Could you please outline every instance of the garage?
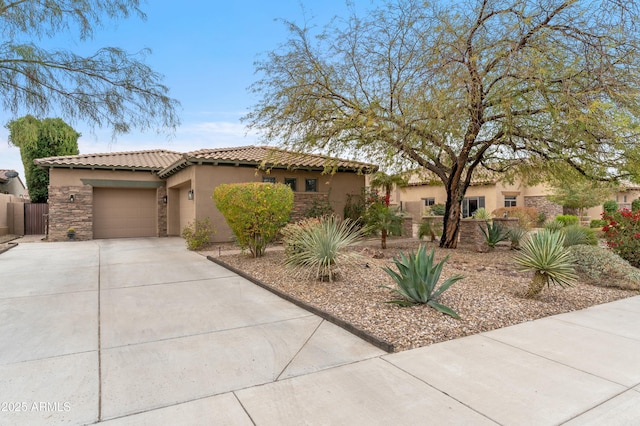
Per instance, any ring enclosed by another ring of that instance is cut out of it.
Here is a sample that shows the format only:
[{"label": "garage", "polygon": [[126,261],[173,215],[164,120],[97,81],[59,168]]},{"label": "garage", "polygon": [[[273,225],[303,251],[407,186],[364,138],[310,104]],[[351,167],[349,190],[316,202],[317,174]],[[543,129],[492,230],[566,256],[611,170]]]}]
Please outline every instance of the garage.
[{"label": "garage", "polygon": [[157,212],[156,189],[140,188],[99,188],[93,187],[93,238],[151,237],[157,236]]}]

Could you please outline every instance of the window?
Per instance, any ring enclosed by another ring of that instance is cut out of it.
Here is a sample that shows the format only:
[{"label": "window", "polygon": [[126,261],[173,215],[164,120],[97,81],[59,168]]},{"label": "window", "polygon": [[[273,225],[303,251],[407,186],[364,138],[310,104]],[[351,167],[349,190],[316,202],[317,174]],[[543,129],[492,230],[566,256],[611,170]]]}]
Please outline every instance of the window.
[{"label": "window", "polygon": [[263,176],[262,181],[263,182],[267,183],[271,183],[275,184],[276,183],[276,179],[275,177],[271,177]]},{"label": "window", "polygon": [[317,179],[305,179],[305,191],[308,192],[317,192]]},{"label": "window", "polygon": [[295,178],[285,178],[284,181],[285,185],[286,185],[290,186],[291,190],[295,192],[297,191],[297,179]]},{"label": "window", "polygon": [[627,195],[624,195],[623,198],[623,203],[627,203]]},{"label": "window", "polygon": [[424,206],[427,207],[435,205],[435,198],[424,198]]},{"label": "window", "polygon": [[516,196],[505,196],[504,199],[504,207],[516,207],[517,205]]},{"label": "window", "polygon": [[475,211],[479,208],[485,208],[485,196],[479,197],[468,197],[463,199],[462,204],[462,214],[463,218],[472,216]]}]

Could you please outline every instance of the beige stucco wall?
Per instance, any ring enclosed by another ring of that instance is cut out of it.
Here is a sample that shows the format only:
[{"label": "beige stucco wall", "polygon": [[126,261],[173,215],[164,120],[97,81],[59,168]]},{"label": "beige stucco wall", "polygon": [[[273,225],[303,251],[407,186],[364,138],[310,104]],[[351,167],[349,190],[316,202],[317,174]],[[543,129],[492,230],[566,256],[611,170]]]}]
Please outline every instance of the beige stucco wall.
[{"label": "beige stucco wall", "polygon": [[[272,170],[267,173],[252,167],[218,166],[209,165],[196,165],[183,170],[173,175],[167,179],[167,187],[169,192],[168,227],[169,235],[180,235],[181,231],[188,223],[196,218],[201,219],[209,217],[217,230],[212,242],[232,241],[233,235],[221,214],[216,208],[212,196],[215,187],[221,184],[249,182],[261,182],[264,177],[274,177],[277,183],[284,183],[284,178],[297,178],[297,193],[304,193],[305,179],[317,179],[318,193],[327,195],[334,210],[338,215],[342,215],[348,194],[359,194],[364,184],[364,176],[353,173],[337,173],[333,175],[324,175],[319,171],[283,170]],[[188,200],[187,193],[189,189],[193,189],[195,194],[194,200]]]},{"label": "beige stucco wall", "polygon": [[24,201],[28,201],[29,197],[28,192],[20,177],[8,179],[7,183],[0,183],[0,194],[8,194],[13,195],[20,199]]}]

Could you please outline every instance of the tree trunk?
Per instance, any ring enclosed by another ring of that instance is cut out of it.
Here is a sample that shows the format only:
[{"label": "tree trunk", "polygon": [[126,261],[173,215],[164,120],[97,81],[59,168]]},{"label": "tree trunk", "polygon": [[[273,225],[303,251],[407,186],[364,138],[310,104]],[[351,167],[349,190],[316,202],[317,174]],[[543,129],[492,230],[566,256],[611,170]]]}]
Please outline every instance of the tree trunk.
[{"label": "tree trunk", "polygon": [[450,182],[447,188],[447,198],[445,214],[443,221],[443,231],[440,243],[440,247],[453,249],[457,247],[459,231],[459,224],[461,216],[461,204],[464,193],[459,182]]},{"label": "tree trunk", "polygon": [[386,249],[387,247],[387,231],[386,229],[382,229],[381,232],[381,247],[382,249]]},{"label": "tree trunk", "polygon": [[528,287],[525,297],[529,298],[533,298],[539,295],[542,290],[547,282],[546,276],[538,271],[536,271]]}]

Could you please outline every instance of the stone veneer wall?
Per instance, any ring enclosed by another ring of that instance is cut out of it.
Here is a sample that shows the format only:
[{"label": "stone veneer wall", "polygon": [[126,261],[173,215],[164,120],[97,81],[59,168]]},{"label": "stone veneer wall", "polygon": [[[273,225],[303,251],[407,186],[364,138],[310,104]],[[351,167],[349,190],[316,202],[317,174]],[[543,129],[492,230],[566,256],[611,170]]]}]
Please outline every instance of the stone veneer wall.
[{"label": "stone veneer wall", "polygon": [[[71,226],[76,232],[75,240],[89,240],[93,238],[93,188],[89,185],[71,186],[49,187],[49,222],[48,239],[51,241],[58,241],[67,240],[67,231]],[[69,200],[71,193],[76,198],[73,203]]]},{"label": "stone veneer wall", "polygon": [[502,227],[505,230],[509,230],[513,228],[515,228],[519,225],[519,221],[518,218],[494,218],[491,220],[495,223],[499,223]]},{"label": "stone veneer wall", "polygon": [[322,200],[323,202],[328,199],[327,194],[319,193],[310,193],[312,192],[299,193],[295,192],[294,195],[294,203],[291,215],[291,222],[295,222],[304,218],[305,217],[304,213],[310,208],[315,200]]},{"label": "stone veneer wall", "polygon": [[544,196],[525,196],[524,199],[525,207],[532,207],[536,209],[539,213],[544,213],[547,221],[555,218],[555,216],[563,214],[563,208],[559,205],[550,201]]},{"label": "stone veneer wall", "polygon": [[460,219],[459,234],[459,247],[473,248],[479,251],[484,251],[484,246],[486,246],[484,236],[480,228],[483,224],[486,228],[486,221],[482,219]]},{"label": "stone veneer wall", "polygon": [[167,191],[166,186],[162,186],[157,188],[157,212],[158,216],[157,223],[157,237],[165,237],[168,235],[167,214],[168,216],[167,210],[168,211],[167,205],[163,198],[167,195]]},{"label": "stone veneer wall", "polygon": [[403,237],[412,238],[413,236],[413,218],[410,214],[405,214],[403,218],[404,218],[402,226],[402,235]]}]

